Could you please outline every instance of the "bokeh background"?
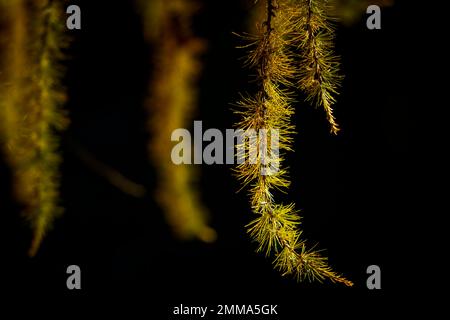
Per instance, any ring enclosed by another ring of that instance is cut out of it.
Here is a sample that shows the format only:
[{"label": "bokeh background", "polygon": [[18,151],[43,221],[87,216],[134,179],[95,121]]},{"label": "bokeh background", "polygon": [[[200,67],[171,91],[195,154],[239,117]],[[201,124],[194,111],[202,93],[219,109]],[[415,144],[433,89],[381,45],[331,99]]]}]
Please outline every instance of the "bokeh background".
[{"label": "bokeh background", "polygon": [[[414,210],[415,193],[412,155],[417,142],[413,132],[419,127],[413,119],[421,103],[415,96],[417,68],[413,68],[416,39],[410,28],[414,7],[407,1],[397,1],[393,6],[382,9],[382,30],[367,30],[365,13],[351,25],[340,25],[337,31],[336,52],[341,56],[345,78],[335,111],[343,132],[336,137],[329,134],[324,114],[305,103],[297,103],[294,120],[297,128],[294,153],[287,155],[293,184],[287,198],[293,200],[301,210],[306,237],[326,250],[331,266],[355,282],[354,289],[328,283],[297,283],[291,279],[282,277],[272,268],[271,260],[257,253],[244,227],[252,218],[245,191],[238,193],[239,185],[232,175],[230,165],[200,166],[199,192],[218,236],[215,243],[206,244],[199,241],[180,241],[174,237],[153,197],[156,173],[148,157],[147,113],[144,107],[152,66],[149,57],[152,49],[145,42],[140,17],[131,1],[72,1],[82,7],[82,31],[72,31],[73,41],[68,53],[66,84],[69,97],[67,108],[71,118],[70,128],[63,134],[62,203],[66,209],[64,215],[57,219],[36,257],[30,259],[26,254],[32,236],[12,198],[10,173],[2,156],[1,165],[0,193],[2,250],[2,291],[24,293],[56,293],[61,297],[99,298],[108,295],[145,297],[147,304],[164,315],[172,305],[183,304],[269,303],[278,304],[283,315],[297,315],[316,303],[340,301],[340,308],[351,314],[356,300],[375,307],[408,283],[407,274],[412,258],[408,253],[412,232],[407,226]],[[241,66],[244,51],[234,48],[242,43],[231,33],[246,30],[249,2],[233,1],[205,1],[194,22],[194,32],[208,40],[199,90],[199,107],[192,119],[203,120],[203,128],[232,128],[236,118],[230,106],[249,86],[250,72]],[[131,197],[113,186],[82,160],[76,150],[80,145],[96,158],[147,189],[147,196],[140,198]],[[366,267],[372,264],[380,265],[382,272],[382,291],[369,291],[366,287]],[[71,264],[80,265],[82,272],[82,291],[66,290],[66,267]]]}]

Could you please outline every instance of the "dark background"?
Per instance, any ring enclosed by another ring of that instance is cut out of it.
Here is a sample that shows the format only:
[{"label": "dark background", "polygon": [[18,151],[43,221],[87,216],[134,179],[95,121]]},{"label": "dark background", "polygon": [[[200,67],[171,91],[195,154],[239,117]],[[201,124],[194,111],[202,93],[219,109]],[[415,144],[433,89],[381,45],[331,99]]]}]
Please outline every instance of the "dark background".
[{"label": "dark background", "polygon": [[[297,127],[295,153],[289,154],[288,159],[293,185],[286,200],[295,201],[303,217],[303,226],[307,238],[325,248],[331,265],[356,283],[353,289],[330,283],[298,283],[288,278],[282,278],[265,257],[254,252],[256,245],[248,238],[244,227],[252,218],[245,192],[236,193],[239,187],[228,166],[202,166],[200,187],[203,201],[210,212],[212,225],[218,232],[217,243],[183,242],[174,239],[161,211],[151,197],[155,186],[155,173],[147,156],[146,113],[143,106],[151,70],[151,49],[146,46],[139,17],[129,1],[73,1],[82,7],[82,31],[70,31],[74,38],[69,54],[67,83],[71,128],[63,136],[62,203],[66,209],[65,214],[56,221],[37,256],[31,260],[26,254],[30,241],[30,233],[10,195],[11,185],[8,169],[1,160],[1,198],[3,250],[2,268],[6,268],[2,290],[34,295],[56,294],[67,299],[100,299],[106,296],[144,298],[149,311],[167,314],[172,306],[180,304],[279,304],[284,319],[291,319],[318,304],[357,315],[356,304],[375,311],[382,303],[391,301],[411,283],[411,270],[415,256],[409,254],[410,241],[415,231],[407,228],[415,210],[414,161],[410,159],[418,143],[413,134],[419,124],[414,120],[420,102],[415,95],[417,68],[412,68],[416,42],[409,26],[415,7],[402,1],[382,10],[382,30],[366,29],[364,14],[356,25],[338,28],[336,52],[342,57],[345,78],[335,111],[343,132],[337,137],[330,135],[323,111],[302,103],[297,104],[294,120]],[[200,107],[192,119],[203,120],[203,128],[231,128],[236,120],[229,105],[238,99],[238,93],[248,89],[249,71],[241,67],[244,51],[234,48],[241,43],[231,32],[245,30],[245,19],[249,6],[239,1],[208,1],[194,22],[196,32],[210,41],[200,86]],[[99,160],[113,167],[132,180],[146,186],[150,194],[139,200],[119,191],[81,161],[74,150],[74,145],[81,145]],[[82,272],[82,291],[66,290],[66,267],[72,264],[80,265]],[[382,291],[366,289],[366,267],[373,264],[380,265],[382,273]]]}]

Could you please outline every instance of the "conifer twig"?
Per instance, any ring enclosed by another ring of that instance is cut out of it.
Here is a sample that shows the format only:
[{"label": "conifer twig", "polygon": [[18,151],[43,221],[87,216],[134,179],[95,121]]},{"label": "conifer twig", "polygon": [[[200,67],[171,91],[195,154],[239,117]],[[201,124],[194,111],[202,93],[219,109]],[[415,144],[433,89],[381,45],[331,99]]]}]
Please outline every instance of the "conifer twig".
[{"label": "conifer twig", "polygon": [[313,102],[324,109],[329,123],[331,132],[336,135],[339,131],[339,127],[333,114],[333,106],[336,101],[335,97],[338,93],[337,89],[340,85],[342,77],[339,73],[339,62],[338,58],[333,51],[334,29],[330,13],[333,9],[331,0],[296,0],[295,21],[296,36],[294,42],[298,45],[300,52],[299,85],[302,90],[308,95],[307,100]]},{"label": "conifer twig", "polygon": [[59,204],[59,165],[62,159],[58,152],[59,144],[56,132],[65,128],[68,122],[62,109],[65,98],[65,93],[60,81],[62,70],[60,62],[63,57],[62,49],[67,42],[62,31],[64,27],[64,12],[59,1],[45,0],[32,2],[21,0],[1,1],[1,10],[6,18],[11,39],[10,43],[2,44],[7,51],[2,60],[4,75],[1,80],[5,84],[1,93],[1,127],[2,143],[6,150],[7,156],[13,172],[15,184],[15,194],[24,207],[24,215],[30,223],[34,234],[29,254],[35,255],[54,218],[64,211]]},{"label": "conifer twig", "polygon": [[[256,77],[259,87],[253,96],[243,97],[238,104],[241,108],[237,112],[241,117],[238,127],[246,137],[252,132],[265,130],[269,133],[266,139],[247,140],[237,146],[237,155],[241,162],[236,169],[237,177],[246,185],[250,185],[250,194],[252,208],[257,217],[248,225],[248,232],[259,245],[257,250],[275,256],[274,266],[281,271],[283,275],[293,275],[300,281],[305,279],[322,281],[327,278],[334,282],[341,282],[350,287],[353,283],[333,271],[327,264],[327,260],[316,251],[307,248],[306,242],[301,238],[300,219],[293,204],[284,205],[275,203],[273,189],[284,190],[290,185],[286,170],[283,166],[283,152],[292,151],[292,138],[294,127],[291,122],[291,117],[294,111],[292,107],[292,88],[298,75],[295,60],[291,47],[296,44],[297,39],[294,35],[298,26],[295,21],[298,17],[295,1],[281,0],[266,0],[266,16],[256,36],[244,36],[251,44],[252,49],[248,54],[247,64],[256,71]],[[269,154],[274,151],[269,141],[275,138],[279,140],[280,157],[267,159],[259,150],[268,150]],[[262,173],[272,163],[281,169],[268,175]],[[250,154],[257,154],[256,159],[251,159]]]},{"label": "conifer twig", "polygon": [[135,182],[129,179],[116,169],[105,163],[104,163],[94,156],[93,154],[83,147],[73,142],[72,143],[73,151],[78,158],[89,168],[94,172],[105,179],[113,186],[124,193],[134,197],[139,198],[143,197],[147,193],[146,188],[142,185]]},{"label": "conifer twig", "polygon": [[216,233],[207,223],[207,213],[201,202],[199,194],[195,190],[197,173],[193,167],[186,164],[175,165],[170,159],[171,149],[170,136],[175,129],[188,127],[197,102],[197,83],[199,78],[201,67],[200,55],[204,52],[206,45],[205,41],[194,35],[191,29],[192,18],[198,5],[196,1],[182,0],[157,0],[153,1],[141,0],[145,19],[145,34],[153,49],[153,61],[154,69],[150,85],[149,96],[147,105],[150,119],[148,123],[151,139],[149,146],[149,153],[157,170],[158,180],[156,198],[175,234],[183,239],[196,238],[206,242],[215,241]]}]

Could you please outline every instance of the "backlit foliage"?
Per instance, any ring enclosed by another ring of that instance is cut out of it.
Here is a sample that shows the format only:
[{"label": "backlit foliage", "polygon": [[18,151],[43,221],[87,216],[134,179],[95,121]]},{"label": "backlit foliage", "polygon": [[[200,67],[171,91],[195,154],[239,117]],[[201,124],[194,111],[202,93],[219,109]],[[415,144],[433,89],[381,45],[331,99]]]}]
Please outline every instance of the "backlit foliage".
[{"label": "backlit foliage", "polygon": [[58,203],[59,193],[59,167],[61,160],[58,150],[59,145],[56,133],[68,125],[62,106],[65,100],[65,93],[60,83],[61,67],[60,62],[63,57],[61,50],[66,42],[62,35],[65,24],[60,22],[65,20],[63,3],[59,1],[41,0],[37,1],[15,0],[2,0],[0,4],[1,35],[0,72],[0,129],[1,145],[4,149],[13,172],[15,194],[23,207],[23,214],[31,225],[34,235],[29,255],[35,255],[52,222],[63,210]]},{"label": "backlit foliage", "polygon": [[[248,231],[258,244],[258,250],[275,257],[274,265],[284,275],[293,275],[299,280],[320,280],[329,279],[333,282],[341,282],[350,287],[353,283],[331,269],[326,258],[307,246],[300,228],[300,218],[293,204],[280,204],[275,201],[273,191],[278,190],[285,191],[290,185],[286,170],[283,166],[283,154],[287,151],[292,151],[292,137],[294,133],[294,127],[292,123],[294,90],[299,86],[313,99],[325,108],[333,132],[337,132],[337,126],[331,113],[332,95],[336,93],[337,80],[335,59],[331,52],[331,28],[326,14],[327,8],[323,1],[313,0],[307,1],[267,0],[262,2],[266,7],[264,21],[259,25],[257,34],[243,36],[250,42],[247,63],[256,73],[257,90],[253,95],[243,97],[238,104],[239,108],[237,112],[242,119],[236,126],[247,134],[254,131],[268,130],[268,139],[254,140],[248,139],[238,146],[238,158],[244,161],[236,169],[237,175],[244,185],[249,185],[252,210],[257,217],[248,225]],[[278,130],[280,157],[264,161],[263,156],[258,150],[268,150],[268,154],[272,153],[270,141],[274,138],[272,130]],[[280,166],[280,170],[270,175],[263,175],[264,170],[271,165],[271,161]],[[247,155],[257,153],[256,163]]]},{"label": "backlit foliage", "polygon": [[332,21],[329,13],[332,12],[331,1],[327,0],[298,0],[293,2],[296,8],[293,18],[295,26],[296,35],[294,41],[299,47],[300,58],[299,75],[299,83],[300,87],[308,96],[308,100],[320,106],[325,110],[327,118],[330,124],[332,133],[336,134],[339,130],[332,109],[340,82],[341,78],[339,74],[339,61],[332,51],[333,47],[334,33]]},{"label": "backlit foliage", "polygon": [[149,125],[151,136],[149,150],[158,174],[158,182],[156,199],[166,214],[168,222],[179,237],[184,239],[195,238],[208,242],[215,240],[215,231],[208,226],[206,220],[206,212],[196,191],[197,175],[193,166],[183,164],[179,165],[173,164],[170,157],[173,145],[170,141],[171,134],[175,129],[188,127],[192,120],[191,116],[195,111],[197,100],[197,84],[201,69],[201,62],[199,56],[205,51],[206,45],[205,41],[194,36],[189,28],[196,9],[196,2],[187,0],[156,0],[141,2],[144,13],[146,36],[153,48],[153,64],[154,70],[150,87],[150,97],[147,104],[150,116]]}]

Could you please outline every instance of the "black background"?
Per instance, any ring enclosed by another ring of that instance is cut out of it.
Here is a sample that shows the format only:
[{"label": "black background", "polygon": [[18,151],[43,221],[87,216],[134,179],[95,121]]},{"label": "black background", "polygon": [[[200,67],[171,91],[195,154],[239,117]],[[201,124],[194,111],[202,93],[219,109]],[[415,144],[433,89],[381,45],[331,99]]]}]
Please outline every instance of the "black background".
[{"label": "black background", "polygon": [[[316,312],[324,312],[328,309],[358,314],[356,306],[364,305],[372,311],[380,308],[382,302],[395,301],[396,294],[406,290],[414,257],[408,254],[408,245],[414,232],[407,227],[414,214],[415,196],[412,154],[418,143],[413,134],[419,124],[413,119],[420,102],[415,95],[417,68],[411,68],[416,43],[410,25],[414,7],[402,1],[382,10],[382,30],[366,29],[364,15],[356,25],[338,28],[336,52],[342,57],[345,78],[335,111],[342,130],[338,137],[330,136],[324,113],[304,103],[297,103],[294,120],[297,127],[295,150],[288,158],[293,185],[285,200],[293,200],[301,210],[306,237],[326,250],[332,266],[355,282],[355,287],[349,288],[329,283],[297,283],[273,270],[270,260],[254,252],[255,247],[243,228],[252,219],[245,192],[236,193],[239,187],[228,166],[202,166],[200,187],[203,200],[210,212],[212,225],[219,234],[217,243],[183,242],[174,239],[161,211],[151,197],[155,184],[155,174],[147,155],[146,113],[143,106],[151,70],[150,50],[145,43],[139,18],[130,1],[73,1],[82,7],[82,31],[68,31],[75,36],[69,54],[67,84],[70,99],[67,107],[71,117],[71,128],[63,135],[62,202],[66,209],[65,214],[56,221],[37,256],[31,260],[26,255],[31,235],[11,198],[9,172],[1,160],[1,198],[3,250],[2,268],[6,268],[3,289],[7,292],[36,295],[55,294],[66,299],[100,299],[107,296],[144,298],[149,313],[169,314],[171,307],[181,303],[201,305],[257,303],[278,304],[285,320],[322,305]],[[236,119],[229,106],[238,99],[238,93],[248,89],[249,71],[242,67],[243,51],[235,48],[241,42],[230,32],[245,30],[245,19],[249,6],[237,1],[208,1],[196,19],[195,31],[209,41],[200,88],[200,107],[192,119],[203,120],[203,128],[232,128]],[[115,168],[131,179],[147,187],[149,195],[139,200],[125,195],[83,164],[74,151],[74,144],[81,145],[103,162]],[[82,291],[69,291],[66,287],[66,267],[72,264],[80,265],[82,272]],[[372,264],[380,265],[382,272],[382,291],[366,289],[366,267]]]}]

